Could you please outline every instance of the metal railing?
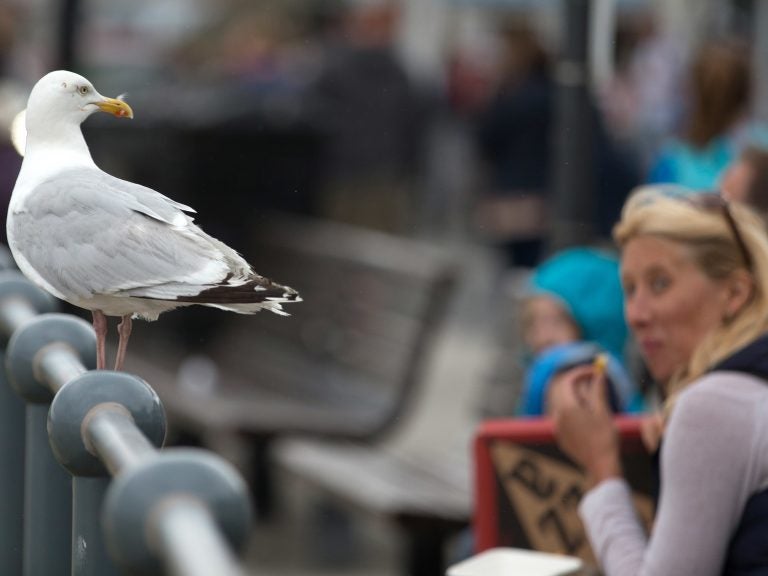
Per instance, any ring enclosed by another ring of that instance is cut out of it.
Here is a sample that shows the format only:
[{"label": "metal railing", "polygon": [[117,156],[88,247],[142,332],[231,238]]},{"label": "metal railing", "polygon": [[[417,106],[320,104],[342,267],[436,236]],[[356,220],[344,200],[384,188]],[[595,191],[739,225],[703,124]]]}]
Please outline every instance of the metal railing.
[{"label": "metal railing", "polygon": [[142,379],[124,372],[95,371],[95,335],[90,324],[76,317],[55,313],[53,300],[0,260],[0,303],[0,358],[5,366],[0,375],[0,574],[31,576],[108,576],[121,574],[191,576],[241,576],[245,573],[235,555],[248,537],[251,515],[247,486],[234,468],[226,461],[206,450],[175,448],[161,449],[166,433],[165,413],[156,392]]}]

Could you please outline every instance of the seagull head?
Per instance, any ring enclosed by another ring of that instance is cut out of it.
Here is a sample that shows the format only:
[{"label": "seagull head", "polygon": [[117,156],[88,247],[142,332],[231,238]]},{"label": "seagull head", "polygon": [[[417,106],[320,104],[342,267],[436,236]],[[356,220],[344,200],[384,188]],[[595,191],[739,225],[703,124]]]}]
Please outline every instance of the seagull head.
[{"label": "seagull head", "polygon": [[118,117],[133,118],[133,111],[127,103],[119,99],[102,96],[86,78],[70,71],[58,70],[46,74],[35,84],[29,97],[26,116],[27,130],[30,134],[39,130],[53,132],[59,127],[78,127],[88,116],[98,111],[105,112]]}]

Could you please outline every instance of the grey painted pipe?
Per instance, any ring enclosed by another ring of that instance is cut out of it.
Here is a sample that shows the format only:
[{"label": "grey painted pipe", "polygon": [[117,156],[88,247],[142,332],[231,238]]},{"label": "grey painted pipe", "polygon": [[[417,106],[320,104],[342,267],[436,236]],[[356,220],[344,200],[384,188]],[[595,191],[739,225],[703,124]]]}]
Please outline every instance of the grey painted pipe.
[{"label": "grey painted pipe", "polygon": [[245,576],[232,550],[224,539],[205,503],[195,497],[170,497],[157,506],[152,515],[155,519],[154,528],[158,538],[158,549],[164,560],[165,567],[172,576]]},{"label": "grey painted pipe", "polygon": [[236,560],[235,551],[241,550],[247,540],[251,515],[247,487],[235,469],[220,457],[206,451],[190,449],[167,449],[159,453],[157,457],[145,458],[139,465],[125,469],[113,481],[106,498],[103,517],[107,544],[116,560],[131,574],[162,574],[172,576],[242,576],[243,572]]},{"label": "grey painted pipe", "polygon": [[122,471],[137,465],[144,459],[156,453],[156,449],[136,425],[129,412],[120,404],[105,403],[97,406],[86,416],[84,427],[87,442],[102,461],[113,476],[117,475]]},{"label": "grey painted pipe", "polygon": [[63,576],[69,574],[71,557],[70,552],[72,507],[71,498],[71,477],[55,460],[50,448],[46,428],[48,404],[28,404],[26,412],[26,441],[24,515],[24,563],[23,576]]},{"label": "grey painted pipe", "polygon": [[[23,576],[47,576],[70,575],[72,567],[72,534],[73,506],[71,477],[54,457],[49,440],[47,428],[49,404],[64,382],[58,379],[70,379],[77,374],[85,372],[95,362],[95,337],[89,324],[75,317],[59,314],[43,314],[27,320],[13,331],[6,353],[6,367],[11,386],[27,401],[25,463],[23,550]],[[81,360],[73,361],[64,359],[76,354]],[[41,380],[41,376],[51,380],[50,384]],[[67,342],[66,349],[60,342]],[[53,364],[60,364],[55,370]]]},{"label": "grey painted pipe", "polygon": [[108,553],[101,522],[105,495],[111,483],[109,475],[119,475],[155,455],[165,436],[165,416],[157,394],[141,379],[128,374],[109,371],[92,371],[77,375],[78,358],[64,346],[49,345],[36,353],[39,376],[53,387],[61,385],[51,405],[48,421],[48,431],[52,449],[57,459],[74,477],[74,507],[72,545],[72,576],[111,576],[120,574],[113,559]]},{"label": "grey painted pipe", "polygon": [[[0,539],[0,574],[21,574],[23,553],[23,506],[24,492],[25,408],[23,401],[13,392],[8,383],[4,371],[0,370],[0,461],[4,462],[0,470],[0,533],[4,535]],[[4,350],[0,354],[0,362],[4,362]]]},{"label": "grey painted pipe", "polygon": [[72,497],[73,509],[71,547],[72,562],[71,569],[71,576],[118,576],[122,574],[108,555],[100,522],[104,498],[110,482],[108,477],[100,478],[72,477]]},{"label": "grey painted pipe", "polygon": [[[24,467],[25,443],[25,404],[11,388],[4,370],[0,370],[0,460],[4,464],[0,468],[0,532],[0,574],[17,575],[23,572]],[[26,280],[19,272],[10,269],[12,262],[5,251],[0,251],[0,327],[0,366],[5,366],[5,348],[8,340],[15,331],[39,313],[53,310],[55,306],[53,299]]]},{"label": "grey painted pipe", "polygon": [[[250,510],[246,486],[234,469],[220,458],[200,451],[157,452],[165,437],[165,415],[156,393],[141,378],[111,371],[87,371],[87,365],[93,365],[93,332],[81,319],[50,314],[32,319],[13,335],[8,350],[8,372],[14,387],[28,402],[27,451],[30,474],[27,479],[24,576],[57,576],[71,566],[73,576],[110,576],[118,574],[111,559],[136,572],[157,573],[161,565],[174,576],[195,576],[199,575],[244,576],[233,551],[242,547],[248,533]],[[64,468],[75,475],[73,500],[57,493],[63,485],[56,473],[65,475]],[[74,521],[72,534],[62,519],[67,512]],[[102,514],[105,530],[102,538],[98,518]],[[58,463],[43,470],[54,454]],[[47,430],[50,442],[40,440],[41,433]],[[116,477],[110,484],[106,477],[109,472]],[[111,558],[106,555],[106,547],[112,550]]]}]

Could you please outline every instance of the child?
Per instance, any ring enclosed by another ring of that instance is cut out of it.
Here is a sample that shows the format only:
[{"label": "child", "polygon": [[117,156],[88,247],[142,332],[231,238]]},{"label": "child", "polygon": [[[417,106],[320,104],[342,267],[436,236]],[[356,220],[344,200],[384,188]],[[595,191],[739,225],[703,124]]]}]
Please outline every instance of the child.
[{"label": "child", "polygon": [[529,283],[528,294],[522,302],[521,317],[523,340],[530,360],[518,408],[519,415],[536,416],[546,414],[546,397],[553,375],[578,364],[592,362],[597,355],[603,353],[607,355],[606,376],[610,384],[609,391],[612,406],[616,412],[635,411],[641,407],[641,396],[623,365],[628,334],[623,312],[623,297],[619,274],[618,259],[611,254],[597,249],[580,247],[563,250],[537,267]]}]

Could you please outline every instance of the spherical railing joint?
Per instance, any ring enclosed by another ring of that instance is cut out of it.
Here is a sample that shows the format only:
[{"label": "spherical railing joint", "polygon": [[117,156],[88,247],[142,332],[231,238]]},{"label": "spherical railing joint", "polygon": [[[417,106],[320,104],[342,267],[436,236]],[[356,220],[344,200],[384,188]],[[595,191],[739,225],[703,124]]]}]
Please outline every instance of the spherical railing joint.
[{"label": "spherical railing joint", "polygon": [[88,441],[86,431],[88,421],[101,409],[116,411],[130,416],[136,426],[155,447],[162,447],[166,431],[166,416],[160,400],[155,391],[141,378],[124,372],[104,371],[93,371],[83,374],[72,380],[57,393],[51,405],[48,420],[48,431],[52,449],[58,461],[73,474],[79,476],[107,476],[107,470]]},{"label": "spherical railing joint", "polygon": [[163,574],[161,558],[153,543],[153,524],[168,503],[180,498],[196,498],[207,507],[224,537],[236,550],[241,549],[247,540],[251,518],[251,510],[247,487],[239,474],[231,464],[210,452],[194,449],[166,449],[155,458],[150,459],[118,476],[109,488],[103,510],[103,523],[108,547],[114,560],[130,573]]},{"label": "spherical railing joint", "polygon": [[[17,298],[24,299],[40,314],[52,312],[56,310],[57,304],[56,300],[49,294],[36,286],[25,277],[22,273],[17,270],[4,268],[2,262],[2,256],[0,256],[0,302],[10,298]],[[4,252],[0,251],[0,255]]]},{"label": "spherical railing joint", "polygon": [[36,369],[39,359],[38,353],[47,346],[59,342],[70,348],[77,356],[86,369],[95,368],[96,360],[95,346],[96,340],[94,331],[89,323],[77,317],[64,314],[50,313],[41,315],[28,322],[13,334],[8,344],[5,360],[7,373],[11,384],[18,394],[30,402],[37,403],[49,402],[52,398],[53,394],[47,383],[41,381]]}]

